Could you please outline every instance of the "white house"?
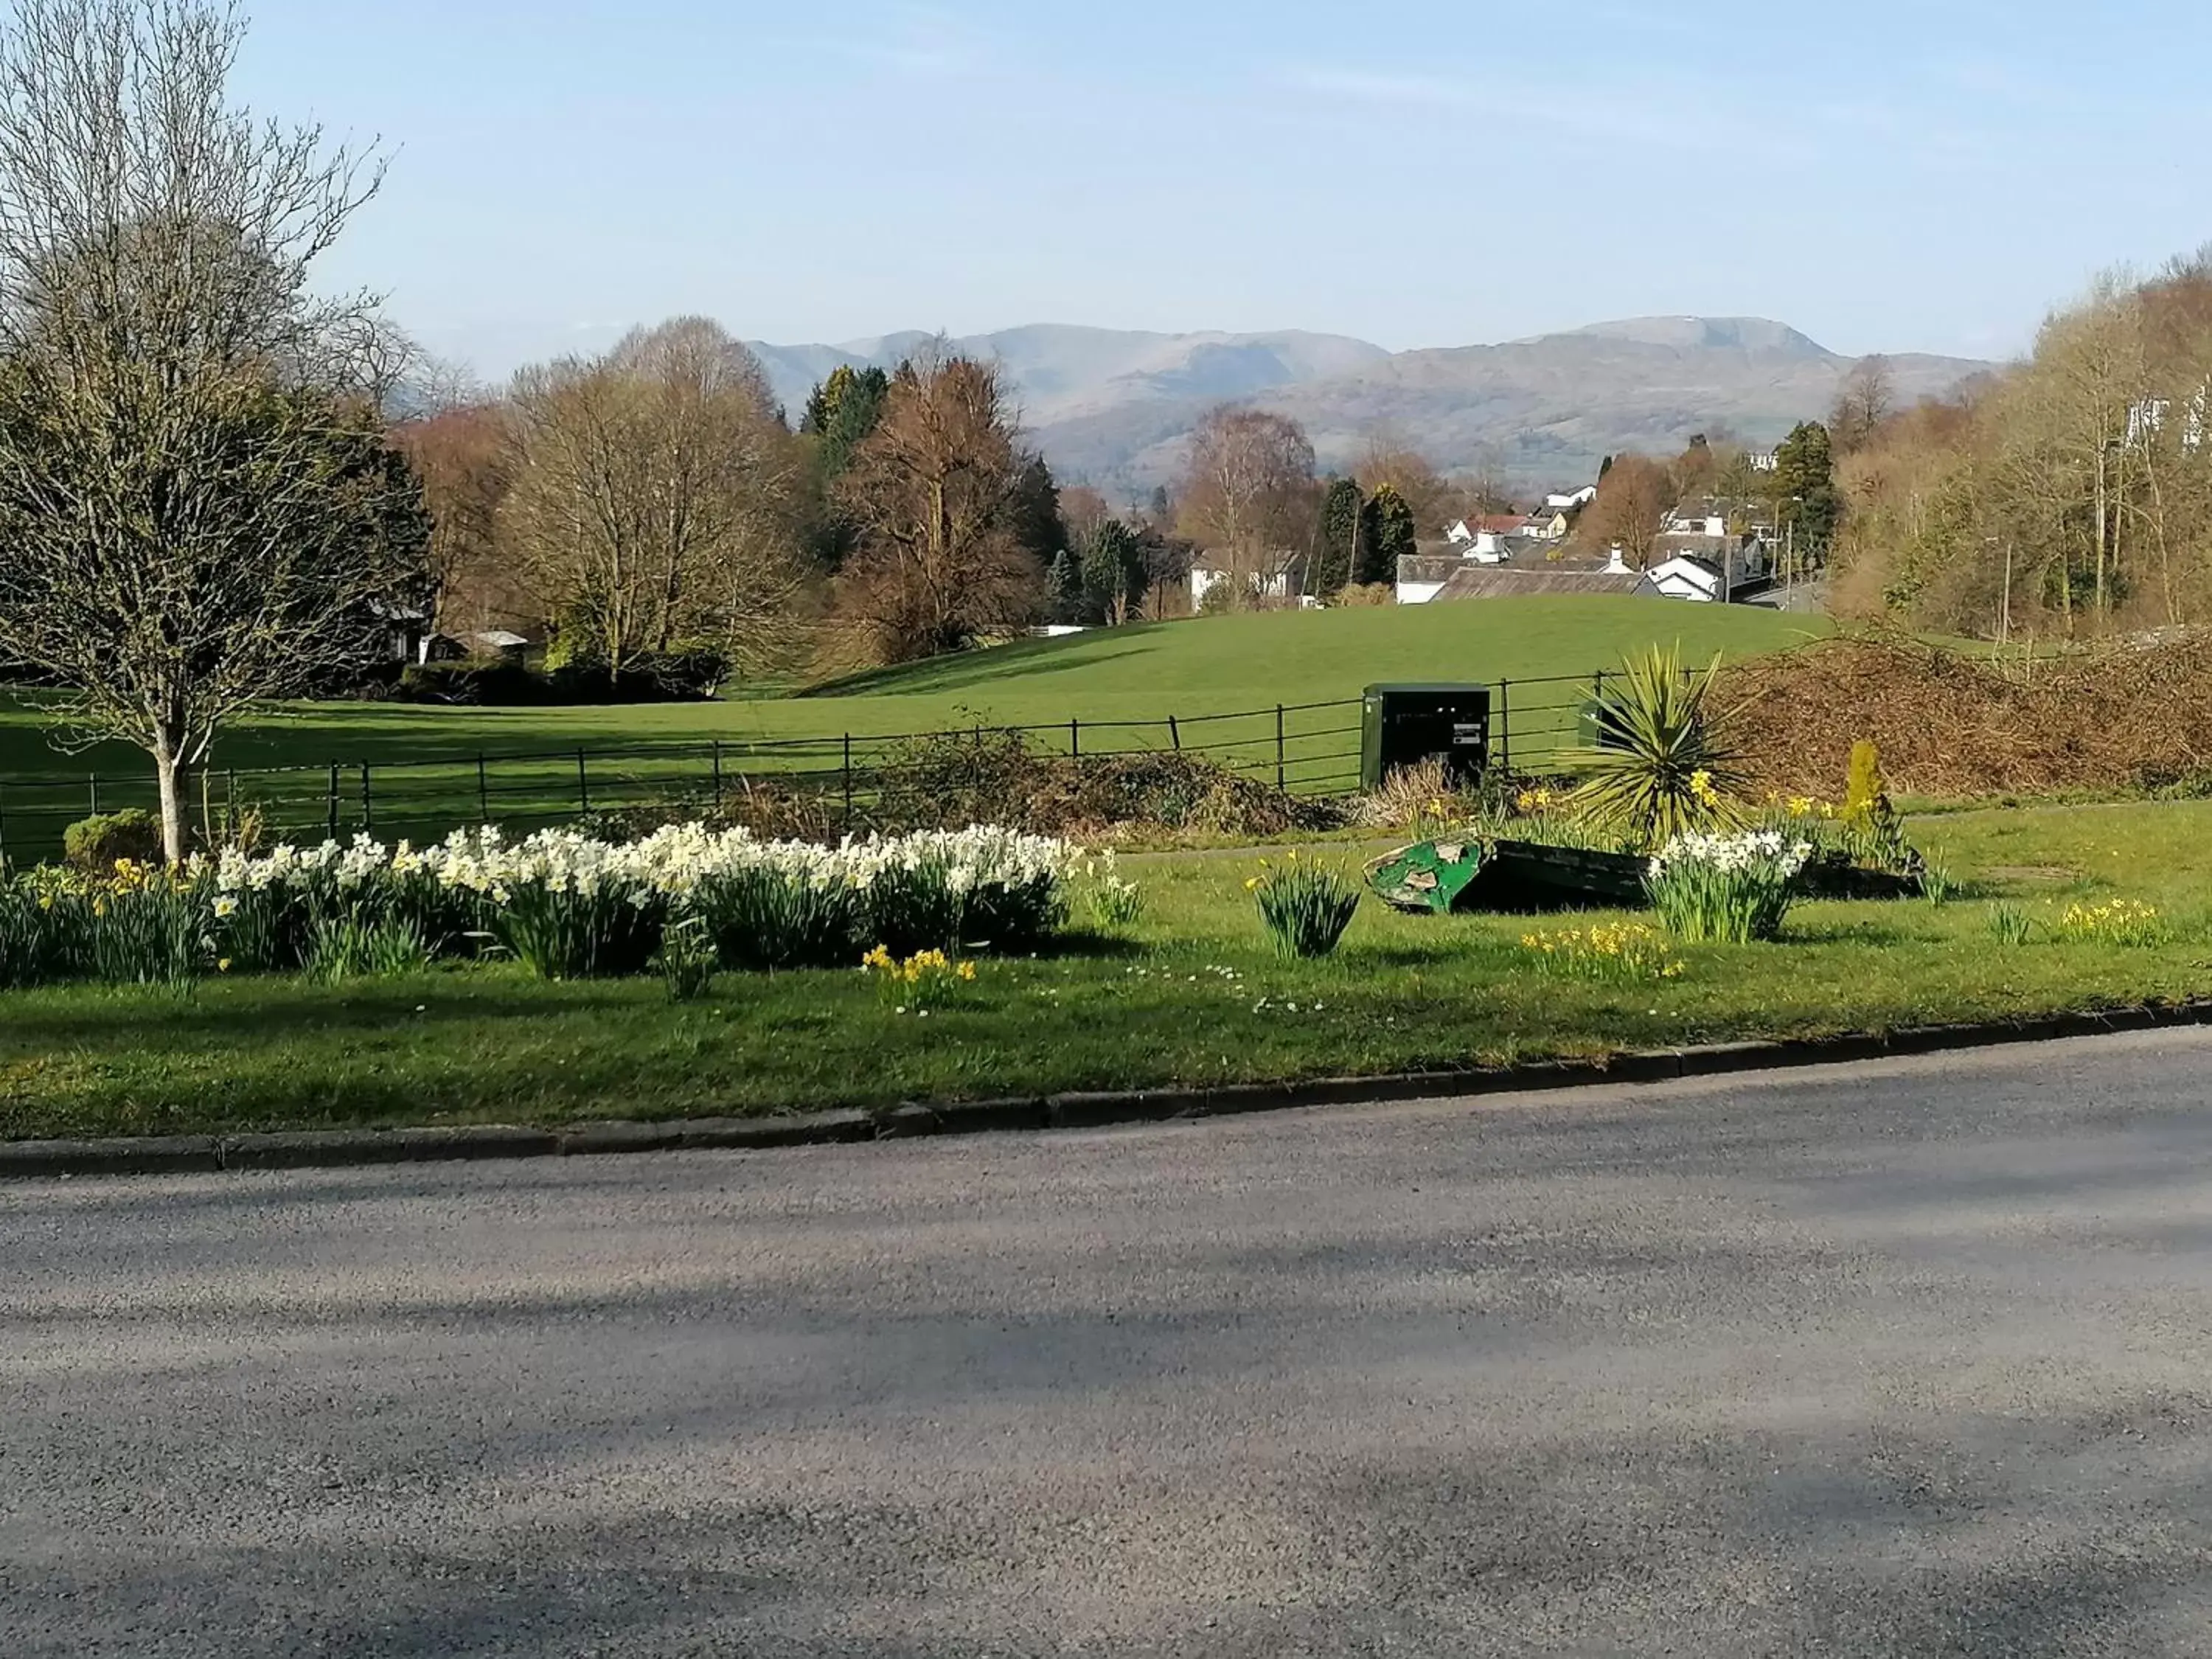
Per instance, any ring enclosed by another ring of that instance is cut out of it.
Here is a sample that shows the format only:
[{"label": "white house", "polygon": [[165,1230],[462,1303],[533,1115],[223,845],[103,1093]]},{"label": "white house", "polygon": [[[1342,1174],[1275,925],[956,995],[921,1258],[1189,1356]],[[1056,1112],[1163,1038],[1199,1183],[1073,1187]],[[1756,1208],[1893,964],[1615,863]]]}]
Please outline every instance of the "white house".
[{"label": "white house", "polygon": [[[1285,566],[1267,575],[1255,571],[1243,577],[1250,593],[1255,597],[1279,600],[1290,599],[1293,590],[1292,572]],[[1220,567],[1194,564],[1189,574],[1191,599],[1194,610],[1202,607],[1208,594],[1219,584],[1234,580],[1234,573]]]},{"label": "white house", "polygon": [[1563,494],[1556,493],[1547,495],[1545,505],[1549,513],[1573,513],[1594,501],[1598,492],[1595,485],[1584,487],[1574,492]]},{"label": "white house", "polygon": [[1719,603],[1724,599],[1724,580],[1718,568],[1693,556],[1680,556],[1651,567],[1644,573],[1646,586],[1659,597],[1704,603]]},{"label": "white house", "polygon": [[1455,521],[1446,532],[1448,541],[1466,556],[1488,565],[1508,562],[1522,544],[1543,538],[1529,520],[1509,514],[1470,517]]}]

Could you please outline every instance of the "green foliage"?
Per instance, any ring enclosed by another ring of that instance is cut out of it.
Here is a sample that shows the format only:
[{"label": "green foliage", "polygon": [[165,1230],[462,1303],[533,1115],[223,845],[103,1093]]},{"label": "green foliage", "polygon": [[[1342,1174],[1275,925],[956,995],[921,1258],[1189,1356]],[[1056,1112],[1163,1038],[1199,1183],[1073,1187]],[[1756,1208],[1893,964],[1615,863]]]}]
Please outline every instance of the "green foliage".
[{"label": "green foliage", "polygon": [[112,869],[119,860],[139,864],[159,863],[163,853],[161,823],[152,813],[134,808],[85,818],[70,824],[64,831],[64,855],[70,866],[86,872],[104,872]]},{"label": "green foliage", "polygon": [[418,925],[398,917],[372,918],[357,915],[335,914],[319,916],[312,923],[302,968],[311,981],[331,984],[356,979],[389,979],[419,973],[428,966],[432,952]]},{"label": "green foliage", "polygon": [[868,918],[866,899],[849,885],[817,882],[799,872],[763,867],[714,878],[702,884],[692,896],[691,908],[720,965],[736,971],[841,967],[851,963],[865,945]]},{"label": "green foliage", "polygon": [[1391,484],[1381,484],[1362,510],[1360,542],[1354,577],[1361,584],[1393,583],[1396,580],[1399,559],[1418,552],[1418,527],[1409,504]]},{"label": "green foliage", "polygon": [[1054,555],[1047,572],[1046,588],[1047,615],[1053,623],[1073,624],[1082,621],[1085,610],[1082,579],[1073,555],[1064,548]]},{"label": "green foliage", "polygon": [[1960,885],[1948,868],[1940,863],[1928,862],[1921,871],[1920,878],[1922,896],[1931,908],[1942,908],[1948,905],[1957,895]]},{"label": "green foliage", "polygon": [[1280,956],[1298,959],[1321,958],[1334,952],[1358,909],[1360,890],[1336,868],[1324,863],[1303,860],[1293,851],[1280,865],[1262,860],[1260,873],[1246,884],[1255,896],[1261,921]]},{"label": "green foliage", "polygon": [[1324,599],[1334,595],[1351,582],[1355,573],[1365,502],[1358,482],[1349,477],[1334,480],[1324,496],[1321,518],[1321,549],[1311,588],[1315,594]]},{"label": "green foliage", "polygon": [[2033,935],[2034,922],[2027,910],[2016,903],[1999,902],[1991,905],[1986,914],[1986,924],[1990,935],[1999,943],[2007,946],[2019,946],[2027,944]]},{"label": "green foliage", "polygon": [[1820,553],[1830,546],[1841,516],[1842,501],[1834,483],[1834,463],[1830,434],[1825,426],[1814,421],[1799,424],[1778,448],[1771,486],[1777,506],[1778,524],[1794,527],[1795,545],[1800,553]]},{"label": "green foliage", "polygon": [[198,894],[174,884],[161,880],[94,901],[90,976],[107,984],[183,985],[198,977],[209,955],[206,906]]},{"label": "green foliage", "polygon": [[663,902],[647,888],[605,880],[581,891],[541,878],[518,883],[490,915],[490,930],[501,945],[540,978],[555,981],[625,976],[645,971],[659,949],[665,916]]},{"label": "green foliage", "polygon": [[1134,530],[1117,518],[1103,519],[1085,535],[1079,553],[1082,622],[1111,623],[1132,614],[1143,599],[1148,580],[1141,544]]},{"label": "green foliage", "polygon": [[1060,507],[1057,487],[1049,466],[1042,456],[1032,454],[1023,466],[1007,510],[1007,522],[1017,544],[1029,552],[1042,567],[1067,547],[1069,537]]},{"label": "green foliage", "polygon": [[1144,896],[1137,884],[1119,875],[1115,854],[1109,849],[1100,858],[1086,862],[1080,887],[1082,900],[1094,927],[1103,933],[1133,926],[1144,915]]},{"label": "green foliage", "polygon": [[1778,939],[1795,897],[1795,869],[1783,862],[1762,858],[1733,865],[1685,858],[1665,861],[1647,877],[1647,889],[1654,908],[1668,932],[1683,942],[1744,945]]},{"label": "green foliage", "polygon": [[1604,832],[1640,850],[1656,851],[1680,835],[1726,827],[1741,819],[1732,800],[1744,785],[1737,753],[1719,737],[1706,706],[1722,664],[1717,654],[1701,678],[1685,672],[1676,650],[1656,648],[1629,659],[1621,675],[1607,682],[1598,702],[1597,725],[1608,740],[1582,761],[1583,781],[1571,797],[1571,807]]},{"label": "green foliage", "polygon": [[661,973],[669,1000],[682,1004],[700,1000],[711,991],[719,965],[718,952],[706,921],[698,916],[688,916],[668,926],[664,932],[661,947],[653,962]]}]

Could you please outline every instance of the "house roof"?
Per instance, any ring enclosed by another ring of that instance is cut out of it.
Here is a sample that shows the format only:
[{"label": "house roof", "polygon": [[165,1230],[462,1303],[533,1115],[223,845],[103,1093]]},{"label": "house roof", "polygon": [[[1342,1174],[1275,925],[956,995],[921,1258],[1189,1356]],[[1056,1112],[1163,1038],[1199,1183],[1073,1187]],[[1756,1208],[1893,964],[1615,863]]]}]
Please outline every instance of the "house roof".
[{"label": "house roof", "polygon": [[1633,593],[1644,580],[1642,574],[1500,566],[1468,566],[1452,573],[1436,596],[1437,600],[1488,599],[1537,593]]}]

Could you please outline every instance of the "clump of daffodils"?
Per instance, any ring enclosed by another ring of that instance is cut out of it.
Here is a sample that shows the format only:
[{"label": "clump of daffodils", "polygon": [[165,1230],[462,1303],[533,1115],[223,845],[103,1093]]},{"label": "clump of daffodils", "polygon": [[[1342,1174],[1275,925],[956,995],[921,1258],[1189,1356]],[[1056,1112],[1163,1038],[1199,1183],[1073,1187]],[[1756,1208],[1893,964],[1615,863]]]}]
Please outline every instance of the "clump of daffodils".
[{"label": "clump of daffodils", "polygon": [[861,971],[872,975],[886,1004],[898,1015],[914,1014],[924,1018],[957,990],[975,983],[979,975],[974,961],[956,960],[939,949],[924,950],[902,959],[879,944],[862,957]]},{"label": "clump of daffodils", "polygon": [[1556,976],[1609,981],[1666,981],[1681,977],[1687,965],[1672,954],[1666,938],[1656,930],[1638,922],[1528,933],[1520,942],[1541,971]]},{"label": "clump of daffodils", "polygon": [[2169,932],[2158,908],[2138,901],[2123,898],[2096,905],[2072,904],[2061,915],[2056,931],[2062,939],[2130,947],[2148,947],[2165,943]]}]

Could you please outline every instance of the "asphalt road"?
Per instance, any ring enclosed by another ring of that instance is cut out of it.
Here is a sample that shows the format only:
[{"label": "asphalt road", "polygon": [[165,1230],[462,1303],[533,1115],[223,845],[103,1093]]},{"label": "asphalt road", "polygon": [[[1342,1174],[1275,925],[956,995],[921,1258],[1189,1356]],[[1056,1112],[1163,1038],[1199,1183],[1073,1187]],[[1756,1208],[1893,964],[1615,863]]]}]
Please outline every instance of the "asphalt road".
[{"label": "asphalt road", "polygon": [[1065,1135],[793,1152],[0,1188],[0,1656],[754,1656],[1686,1654],[2212,1655],[2212,1037],[2183,1032],[1741,1080]]}]

